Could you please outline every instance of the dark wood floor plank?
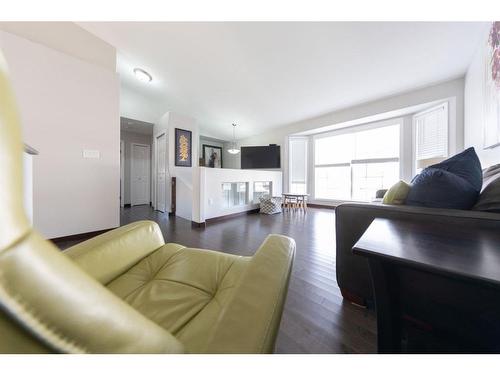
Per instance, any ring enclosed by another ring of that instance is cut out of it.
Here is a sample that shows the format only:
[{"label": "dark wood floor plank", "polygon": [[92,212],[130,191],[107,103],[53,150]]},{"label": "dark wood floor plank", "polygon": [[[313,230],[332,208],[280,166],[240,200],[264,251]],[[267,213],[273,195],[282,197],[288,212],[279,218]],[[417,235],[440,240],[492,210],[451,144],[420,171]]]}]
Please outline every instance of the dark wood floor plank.
[{"label": "dark wood floor plank", "polygon": [[[333,210],[312,208],[305,214],[293,212],[274,215],[250,214],[210,224],[204,229],[190,227],[192,222],[176,217],[169,217],[165,214],[153,210],[148,206],[137,206],[121,210],[121,224],[124,225],[137,220],[152,220],[158,223],[167,242],[175,242],[186,246],[216,250],[239,255],[252,256],[269,233],[283,234],[294,238],[297,244],[296,256],[290,282],[289,292],[276,345],[276,353],[373,353],[376,349],[376,320],[373,312],[353,305],[344,301],[336,282],[335,265],[335,215]],[[77,242],[57,243],[63,249]]]}]

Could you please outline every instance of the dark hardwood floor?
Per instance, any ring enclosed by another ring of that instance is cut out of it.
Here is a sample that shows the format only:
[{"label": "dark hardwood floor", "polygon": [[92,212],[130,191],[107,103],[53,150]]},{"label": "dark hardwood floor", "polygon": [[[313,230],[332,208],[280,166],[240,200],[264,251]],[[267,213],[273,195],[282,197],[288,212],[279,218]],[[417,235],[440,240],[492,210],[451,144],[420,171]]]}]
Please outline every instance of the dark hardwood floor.
[{"label": "dark hardwood floor", "polygon": [[[287,299],[276,346],[276,353],[374,353],[376,349],[376,320],[373,311],[362,309],[343,300],[335,278],[335,215],[333,210],[313,208],[309,209],[307,213],[291,212],[273,215],[250,214],[210,224],[204,229],[192,228],[190,221],[153,211],[149,206],[137,206],[121,210],[121,225],[144,219],[156,221],[160,226],[166,242],[175,242],[187,246],[218,250],[229,253],[248,256],[252,255],[269,233],[283,234],[295,238],[297,245],[297,250]],[[72,246],[75,242],[57,243],[62,248]]]}]

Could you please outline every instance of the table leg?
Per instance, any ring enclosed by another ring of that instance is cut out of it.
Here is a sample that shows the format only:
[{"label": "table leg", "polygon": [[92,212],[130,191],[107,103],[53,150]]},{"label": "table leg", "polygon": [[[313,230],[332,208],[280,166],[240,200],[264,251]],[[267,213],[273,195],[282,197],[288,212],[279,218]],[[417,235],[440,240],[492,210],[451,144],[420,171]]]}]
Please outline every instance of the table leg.
[{"label": "table leg", "polygon": [[376,259],[369,259],[369,264],[371,276],[373,284],[377,317],[377,347],[378,353],[401,353],[402,328],[401,325],[401,311],[398,290],[398,281],[391,267]]}]

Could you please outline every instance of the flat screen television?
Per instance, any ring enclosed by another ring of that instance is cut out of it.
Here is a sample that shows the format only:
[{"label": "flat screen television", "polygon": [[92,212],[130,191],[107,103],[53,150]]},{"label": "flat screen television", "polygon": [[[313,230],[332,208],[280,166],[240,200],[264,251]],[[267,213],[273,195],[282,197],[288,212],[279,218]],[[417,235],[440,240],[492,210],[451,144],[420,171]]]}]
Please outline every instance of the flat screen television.
[{"label": "flat screen television", "polygon": [[241,147],[241,169],[268,169],[281,168],[280,157],[280,146],[276,145],[270,145],[268,146],[261,146]]}]

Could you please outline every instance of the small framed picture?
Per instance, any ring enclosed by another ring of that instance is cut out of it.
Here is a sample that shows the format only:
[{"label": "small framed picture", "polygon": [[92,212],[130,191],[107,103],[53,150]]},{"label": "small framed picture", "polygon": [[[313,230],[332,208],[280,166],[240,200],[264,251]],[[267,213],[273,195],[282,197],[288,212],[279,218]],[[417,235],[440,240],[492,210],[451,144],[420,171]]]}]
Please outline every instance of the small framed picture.
[{"label": "small framed picture", "polygon": [[222,148],[217,146],[207,145],[203,144],[203,156],[204,162],[206,167],[215,168],[222,168],[222,157],[223,153],[222,152]]},{"label": "small framed picture", "polygon": [[192,133],[191,131],[175,128],[175,166],[186,167],[192,167]]}]

